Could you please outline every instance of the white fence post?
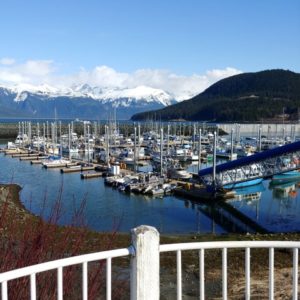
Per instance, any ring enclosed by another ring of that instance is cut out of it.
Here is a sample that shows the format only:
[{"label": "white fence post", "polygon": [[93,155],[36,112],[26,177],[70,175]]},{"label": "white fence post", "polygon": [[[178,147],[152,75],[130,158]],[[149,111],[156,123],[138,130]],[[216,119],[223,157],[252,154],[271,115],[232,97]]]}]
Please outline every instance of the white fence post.
[{"label": "white fence post", "polygon": [[135,254],[131,260],[131,273],[130,277],[131,285],[131,300],[159,300],[159,233],[154,227],[142,225],[136,228],[132,229],[132,244],[135,250]]}]

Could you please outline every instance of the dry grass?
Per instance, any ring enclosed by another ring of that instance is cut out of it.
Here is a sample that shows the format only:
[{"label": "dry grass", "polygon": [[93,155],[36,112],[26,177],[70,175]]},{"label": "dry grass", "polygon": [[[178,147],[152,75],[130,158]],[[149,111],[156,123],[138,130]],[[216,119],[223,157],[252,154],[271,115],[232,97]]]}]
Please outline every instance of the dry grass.
[{"label": "dry grass", "polygon": [[[1,234],[0,245],[0,272],[6,271],[40,263],[47,261],[73,256],[85,253],[102,251],[111,249],[120,246],[117,238],[116,231],[112,231],[111,233],[101,234],[88,230],[84,225],[82,215],[84,208],[84,203],[74,212],[73,221],[73,226],[56,226],[61,216],[61,192],[58,197],[50,215],[46,221],[27,212],[19,201],[17,196],[20,188],[14,184],[9,186],[0,186],[0,230]],[[89,264],[89,299],[101,299],[105,292],[105,272],[106,266],[104,261]],[[64,268],[64,299],[81,299],[81,276],[81,266],[70,267]],[[56,271],[50,271],[37,275],[38,293],[38,299],[56,299]],[[10,299],[28,299],[29,289],[29,281],[27,277],[9,282],[9,295]],[[113,299],[121,299],[128,291],[127,279],[116,272],[113,275],[115,279],[115,283],[113,287]]]},{"label": "dry grass", "polygon": [[[85,228],[81,216],[84,209],[84,203],[74,214],[73,225],[79,225],[84,227],[67,226],[61,227],[56,225],[60,216],[60,195],[47,222],[29,213],[21,204],[18,196],[20,188],[16,185],[0,186],[0,230],[1,234],[0,245],[0,272],[42,262],[75,255],[125,247],[130,245],[130,234],[117,234],[115,229],[110,233],[100,233],[91,231]],[[251,287],[252,299],[268,299],[268,251],[264,249],[256,249],[251,251]],[[228,253],[228,299],[244,299],[245,279],[244,250],[230,249]],[[292,255],[291,251],[275,250],[275,299],[290,299],[292,288]],[[300,234],[241,235],[233,235],[161,236],[161,243],[195,242],[208,241],[241,240],[300,240]],[[205,271],[206,299],[221,299],[222,281],[221,273],[222,257],[220,250],[206,250],[205,255]],[[183,264],[182,269],[183,293],[183,299],[197,299],[199,290],[199,255],[197,251],[185,251],[182,257]],[[161,258],[161,299],[176,299],[176,253],[162,253]],[[127,299],[129,294],[129,258],[120,258],[113,260],[113,299]],[[89,264],[89,299],[102,299],[105,294],[105,262]],[[64,275],[64,299],[80,299],[81,293],[81,267],[65,268]],[[56,272],[48,272],[37,276],[39,299],[55,299],[56,289]],[[14,281],[9,287],[11,299],[28,299],[28,279]],[[74,281],[79,283],[74,285]]]}]

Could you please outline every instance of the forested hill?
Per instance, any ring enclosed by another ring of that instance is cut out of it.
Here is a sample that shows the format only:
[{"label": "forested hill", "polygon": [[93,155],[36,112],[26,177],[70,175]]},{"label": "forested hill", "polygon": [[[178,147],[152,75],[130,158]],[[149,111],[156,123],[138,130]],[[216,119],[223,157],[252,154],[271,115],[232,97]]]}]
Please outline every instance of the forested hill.
[{"label": "forested hill", "polygon": [[189,100],[183,101],[177,104],[161,109],[137,114],[132,117],[132,120],[176,120],[180,119],[197,121],[236,122],[250,122],[271,120],[275,120],[282,117],[284,111],[284,116],[286,120],[298,120],[300,109],[300,74],[290,71],[278,69],[274,70],[269,70],[253,73],[246,73],[233,76],[219,81],[211,86],[203,92]]}]

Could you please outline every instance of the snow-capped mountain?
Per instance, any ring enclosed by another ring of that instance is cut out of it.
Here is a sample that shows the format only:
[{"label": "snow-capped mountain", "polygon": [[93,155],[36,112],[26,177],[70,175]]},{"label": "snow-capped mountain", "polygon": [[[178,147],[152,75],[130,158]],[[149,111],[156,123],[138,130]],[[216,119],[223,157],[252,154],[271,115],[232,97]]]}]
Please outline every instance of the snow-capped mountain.
[{"label": "snow-capped mountain", "polygon": [[114,102],[116,107],[124,105],[124,106],[128,106],[127,102],[122,101],[122,99],[130,99],[132,103],[132,101],[155,102],[162,104],[163,106],[167,106],[171,104],[175,100],[168,94],[160,89],[155,89],[150,87],[144,86],[139,86],[135,88],[126,88],[122,89],[118,88],[106,88],[92,87],[86,84],[82,85],[74,88],[73,92],[75,96],[85,96],[93,98],[93,99],[102,101],[105,103],[110,102]]},{"label": "snow-capped mountain", "polygon": [[[133,88],[123,88],[93,87],[87,84],[85,84],[69,87],[54,87],[47,84],[40,85],[20,84],[14,86],[6,87],[0,85],[0,107],[4,108],[2,111],[18,110],[11,113],[14,116],[30,115],[34,117],[46,116],[51,115],[53,111],[47,112],[43,111],[41,107],[47,108],[51,110],[53,105],[60,106],[64,113],[64,117],[78,117],[82,116],[96,118],[105,118],[112,108],[117,108],[117,113],[119,118],[129,118],[133,113],[162,108],[176,102],[168,93],[160,89],[156,89],[145,86],[140,86]],[[3,114],[0,110],[0,116]]]}]

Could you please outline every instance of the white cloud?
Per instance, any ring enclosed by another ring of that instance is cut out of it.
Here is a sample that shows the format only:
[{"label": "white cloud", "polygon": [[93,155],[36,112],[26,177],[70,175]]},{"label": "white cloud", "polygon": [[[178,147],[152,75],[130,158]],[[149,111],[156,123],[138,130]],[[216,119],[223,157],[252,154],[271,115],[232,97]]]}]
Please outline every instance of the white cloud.
[{"label": "white cloud", "polygon": [[34,77],[45,77],[54,72],[55,68],[54,69],[53,61],[49,60],[28,60],[23,64],[18,66],[17,68],[20,72],[28,75]]},{"label": "white cloud", "polygon": [[15,63],[15,60],[11,58],[5,57],[0,59],[0,64],[5,65],[11,65]]},{"label": "white cloud", "polygon": [[216,69],[210,70],[203,74],[193,74],[189,76],[181,75],[176,74],[167,70],[155,69],[140,69],[130,73],[119,72],[116,70],[107,66],[97,66],[91,70],[81,68],[77,73],[69,75],[59,75],[53,61],[49,60],[29,60],[20,64],[0,65],[0,81],[9,84],[18,84],[23,83],[36,85],[41,84],[48,84],[57,87],[69,87],[86,83],[92,86],[97,86],[101,88],[114,88],[118,89],[129,88],[135,88],[139,86],[146,86],[158,89],[162,89],[172,95],[175,99],[180,100],[188,99],[203,91],[212,84],[221,79],[241,73],[241,71],[234,68],[228,67],[224,69]]}]

